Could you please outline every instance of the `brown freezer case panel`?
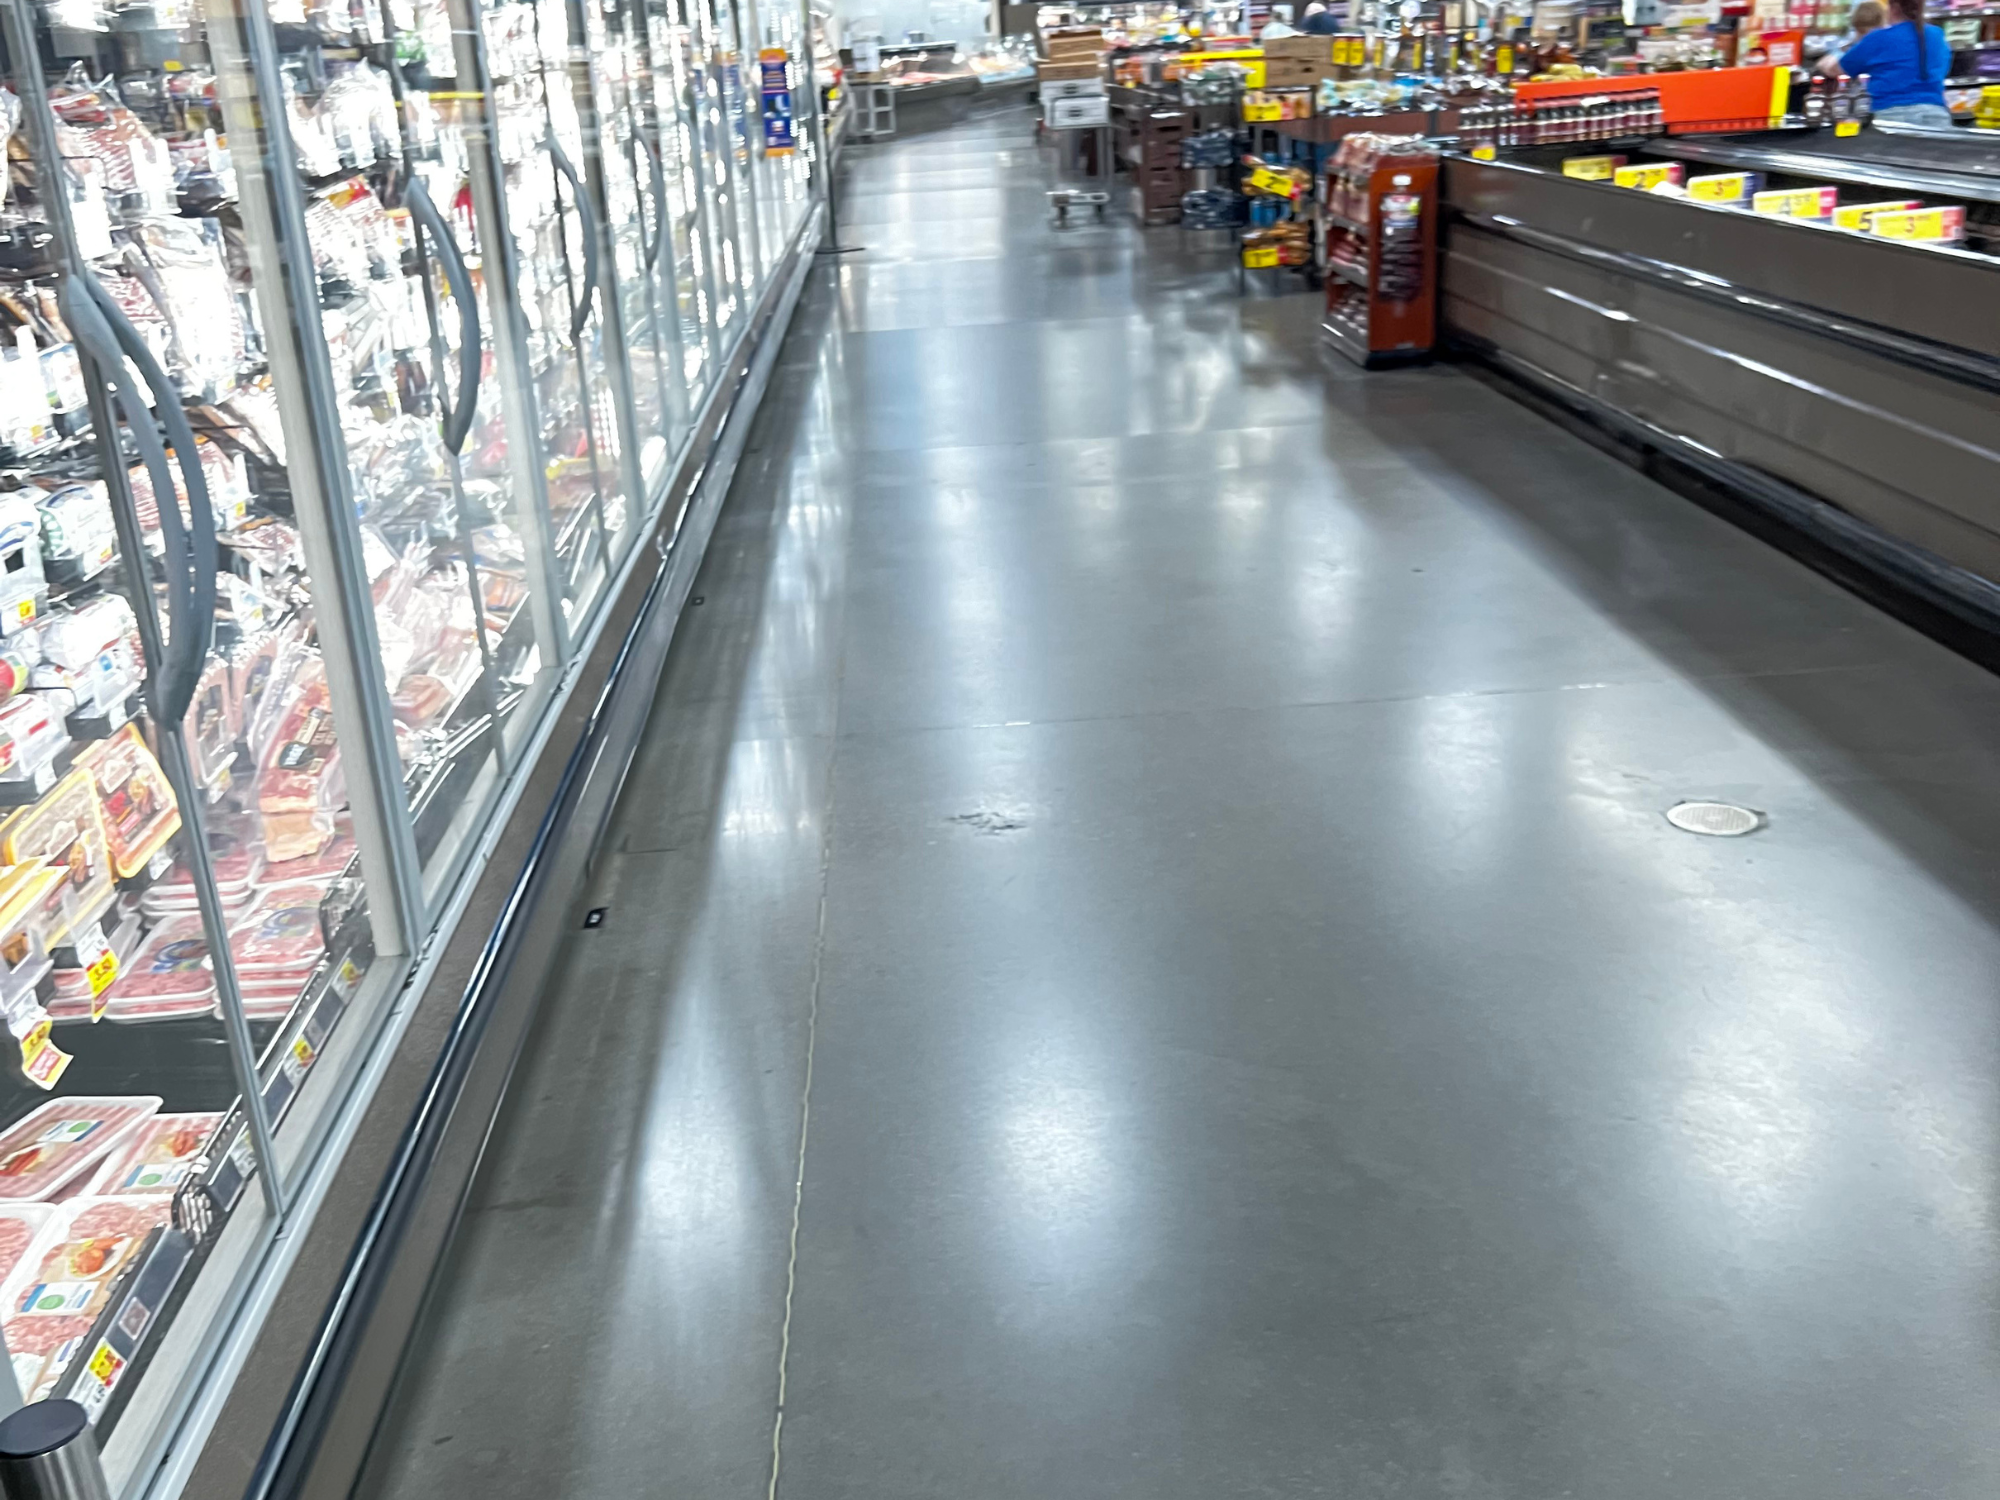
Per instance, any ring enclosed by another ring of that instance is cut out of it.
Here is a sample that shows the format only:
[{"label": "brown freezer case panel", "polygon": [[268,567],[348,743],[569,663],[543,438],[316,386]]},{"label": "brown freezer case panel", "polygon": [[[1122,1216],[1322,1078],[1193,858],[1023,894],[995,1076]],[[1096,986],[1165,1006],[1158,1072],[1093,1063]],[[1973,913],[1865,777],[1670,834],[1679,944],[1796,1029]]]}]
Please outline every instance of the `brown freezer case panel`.
[{"label": "brown freezer case panel", "polygon": [[1889,535],[1990,580],[2000,575],[2000,261],[1673,201],[1508,165],[1449,159],[1442,315],[1448,334],[1673,437],[1831,502]]}]

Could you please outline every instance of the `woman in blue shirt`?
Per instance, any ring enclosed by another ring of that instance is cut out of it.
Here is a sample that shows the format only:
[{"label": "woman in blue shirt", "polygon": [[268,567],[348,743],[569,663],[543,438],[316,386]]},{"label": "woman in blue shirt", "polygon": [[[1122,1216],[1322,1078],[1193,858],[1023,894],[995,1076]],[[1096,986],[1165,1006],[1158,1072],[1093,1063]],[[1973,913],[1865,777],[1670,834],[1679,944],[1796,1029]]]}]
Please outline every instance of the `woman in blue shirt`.
[{"label": "woman in blue shirt", "polygon": [[1876,118],[1947,129],[1953,124],[1941,87],[1949,69],[1950,49],[1940,28],[1924,23],[1924,0],[1888,0],[1892,24],[1867,34],[1838,58],[1838,73],[1848,76],[1867,75]]}]

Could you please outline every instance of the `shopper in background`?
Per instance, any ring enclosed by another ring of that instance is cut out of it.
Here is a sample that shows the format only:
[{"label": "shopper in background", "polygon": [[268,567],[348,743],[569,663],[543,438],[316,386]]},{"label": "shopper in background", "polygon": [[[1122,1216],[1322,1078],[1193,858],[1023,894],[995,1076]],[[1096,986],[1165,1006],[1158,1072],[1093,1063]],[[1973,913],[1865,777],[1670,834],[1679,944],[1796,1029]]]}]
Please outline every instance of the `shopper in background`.
[{"label": "shopper in background", "polygon": [[1849,30],[1819,60],[1815,71],[1831,76],[1839,76],[1839,57],[1859,42],[1861,38],[1879,29],[1885,24],[1886,12],[1883,0],[1859,0],[1850,13]]},{"label": "shopper in background", "polygon": [[1312,0],[1305,9],[1301,26],[1304,35],[1329,36],[1336,34],[1340,29],[1338,20],[1321,0]]},{"label": "shopper in background", "polygon": [[1289,24],[1293,11],[1289,5],[1274,5],[1271,9],[1271,18],[1264,26],[1259,34],[1260,40],[1278,39],[1297,36],[1301,34]]},{"label": "shopper in background", "polygon": [[1887,0],[1892,24],[1867,34],[1839,56],[1832,76],[1867,76],[1876,119],[1940,128],[1951,128],[1952,120],[1941,87],[1949,69],[1950,51],[1941,28],[1924,23],[1924,0]]}]

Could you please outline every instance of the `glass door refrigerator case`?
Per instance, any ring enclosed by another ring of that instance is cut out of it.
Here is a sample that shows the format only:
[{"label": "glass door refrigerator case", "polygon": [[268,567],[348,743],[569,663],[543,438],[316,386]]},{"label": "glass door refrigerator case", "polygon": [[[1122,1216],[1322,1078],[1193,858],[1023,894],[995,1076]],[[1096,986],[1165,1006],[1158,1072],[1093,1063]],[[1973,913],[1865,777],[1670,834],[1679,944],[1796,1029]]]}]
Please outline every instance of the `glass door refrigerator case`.
[{"label": "glass door refrigerator case", "polygon": [[24,1397],[74,1396],[96,1421],[114,1486],[148,1470],[273,1237],[418,941],[433,927],[662,488],[698,375],[722,345],[688,167],[710,85],[646,10],[511,0],[279,0],[202,11],[181,0],[6,0],[0,123],[12,169],[0,207],[0,1008],[10,1033],[0,1065],[0,1332]]}]

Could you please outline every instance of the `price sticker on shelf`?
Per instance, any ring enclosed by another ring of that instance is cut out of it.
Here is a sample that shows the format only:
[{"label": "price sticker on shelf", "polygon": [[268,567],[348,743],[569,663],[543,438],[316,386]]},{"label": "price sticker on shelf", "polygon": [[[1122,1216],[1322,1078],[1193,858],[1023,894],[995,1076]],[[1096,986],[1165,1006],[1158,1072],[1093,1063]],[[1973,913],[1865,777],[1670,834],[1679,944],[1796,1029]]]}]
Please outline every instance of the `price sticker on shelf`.
[{"label": "price sticker on shelf", "polygon": [[1861,127],[1861,121],[1852,119],[1835,122],[1834,133],[1838,137],[1852,137],[1859,134]]},{"label": "price sticker on shelf", "polygon": [[1247,180],[1250,186],[1277,196],[1292,197],[1296,195],[1299,185],[1291,175],[1258,166],[1250,172]]},{"label": "price sticker on shelf", "polygon": [[1275,102],[1246,103],[1242,107],[1243,119],[1247,122],[1259,122],[1274,121],[1283,118],[1282,106]]},{"label": "price sticker on shelf", "polygon": [[295,1085],[300,1081],[318,1054],[302,1034],[295,1039],[288,1049],[282,1069]]},{"label": "price sticker on shelf", "polygon": [[100,923],[94,925],[76,941],[77,956],[90,987],[92,997],[91,1018],[93,1022],[101,1018],[106,1004],[106,993],[118,975],[118,957],[105,938]]},{"label": "price sticker on shelf", "polygon": [[1247,268],[1254,269],[1276,267],[1279,263],[1279,252],[1277,246],[1254,246],[1245,248],[1242,253],[1242,264]]},{"label": "price sticker on shelf", "polygon": [[93,1418],[104,1408],[129,1362],[106,1342],[101,1340],[76,1382],[73,1397]]},{"label": "price sticker on shelf", "polygon": [[1470,154],[1473,159],[1485,161],[1496,160],[1497,148],[1491,145],[1480,145],[1472,148]]},{"label": "price sticker on shelf", "polygon": [[52,1023],[45,1016],[19,1038],[23,1071],[28,1080],[44,1090],[52,1089],[70,1062],[72,1057],[54,1044],[51,1038]]}]

